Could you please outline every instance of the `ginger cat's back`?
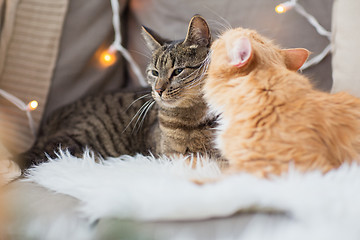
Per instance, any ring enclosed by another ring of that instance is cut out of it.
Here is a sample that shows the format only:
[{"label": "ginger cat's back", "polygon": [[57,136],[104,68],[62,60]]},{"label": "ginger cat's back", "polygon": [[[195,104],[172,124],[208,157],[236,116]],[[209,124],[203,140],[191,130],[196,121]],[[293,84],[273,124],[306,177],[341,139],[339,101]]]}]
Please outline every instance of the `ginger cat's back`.
[{"label": "ginger cat's back", "polygon": [[296,72],[308,57],[308,51],[304,49],[280,49],[270,41],[251,30],[239,28],[228,31],[213,44],[211,61],[208,72],[208,78],[204,87],[205,96],[212,109],[222,113],[223,119],[217,139],[218,147],[230,163],[230,169],[236,171],[246,171],[262,176],[270,174],[279,174],[287,170],[292,161],[301,171],[316,169],[326,172],[340,166],[343,162],[355,160],[360,152],[360,100],[346,93],[331,94],[322,92],[314,89],[307,78]]}]

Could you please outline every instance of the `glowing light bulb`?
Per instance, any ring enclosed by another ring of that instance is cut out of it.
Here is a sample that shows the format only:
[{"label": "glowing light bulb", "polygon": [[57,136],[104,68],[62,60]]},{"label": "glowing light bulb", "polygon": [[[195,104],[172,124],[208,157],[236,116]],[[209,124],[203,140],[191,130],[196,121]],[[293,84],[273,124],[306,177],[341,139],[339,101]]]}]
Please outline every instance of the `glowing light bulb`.
[{"label": "glowing light bulb", "polygon": [[32,100],[34,101],[29,102],[28,107],[27,105],[28,110],[32,111],[36,109],[38,106],[38,102],[36,100]]},{"label": "glowing light bulb", "polygon": [[294,7],[295,3],[293,2],[284,2],[286,3],[282,3],[278,5],[275,7],[275,11],[279,14],[285,13],[287,11]]},{"label": "glowing light bulb", "polygon": [[280,4],[276,6],[275,11],[279,14],[284,13],[286,11],[284,7]]},{"label": "glowing light bulb", "polygon": [[115,63],[116,59],[116,56],[114,51],[106,50],[104,51],[100,54],[100,59],[99,59],[102,66],[106,67],[110,66]]},{"label": "glowing light bulb", "polygon": [[112,59],[111,55],[107,54],[105,54],[104,57],[104,61],[109,62],[112,60]]}]

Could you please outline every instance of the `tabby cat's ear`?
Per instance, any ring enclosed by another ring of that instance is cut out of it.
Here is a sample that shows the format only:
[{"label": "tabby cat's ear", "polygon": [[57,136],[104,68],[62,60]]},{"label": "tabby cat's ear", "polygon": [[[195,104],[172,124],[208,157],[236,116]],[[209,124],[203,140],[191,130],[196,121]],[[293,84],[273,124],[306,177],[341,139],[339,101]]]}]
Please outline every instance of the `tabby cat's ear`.
[{"label": "tabby cat's ear", "polygon": [[145,40],[148,47],[152,52],[161,47],[165,42],[165,40],[152,30],[144,26],[142,26],[142,34]]},{"label": "tabby cat's ear", "polygon": [[305,63],[308,58],[310,53],[307,49],[301,48],[294,48],[292,49],[283,49],[282,51],[285,57],[285,61],[286,67],[290,70],[295,71],[299,70],[304,63]]},{"label": "tabby cat's ear", "polygon": [[207,47],[210,47],[211,41],[211,37],[210,30],[207,23],[204,18],[199,15],[195,15],[190,21],[186,37],[183,43],[186,45],[195,45]]},{"label": "tabby cat's ear", "polygon": [[227,49],[228,57],[231,59],[230,64],[237,67],[241,67],[245,65],[251,60],[252,54],[252,48],[250,40],[246,37],[241,37],[232,42],[230,46],[227,45]]}]

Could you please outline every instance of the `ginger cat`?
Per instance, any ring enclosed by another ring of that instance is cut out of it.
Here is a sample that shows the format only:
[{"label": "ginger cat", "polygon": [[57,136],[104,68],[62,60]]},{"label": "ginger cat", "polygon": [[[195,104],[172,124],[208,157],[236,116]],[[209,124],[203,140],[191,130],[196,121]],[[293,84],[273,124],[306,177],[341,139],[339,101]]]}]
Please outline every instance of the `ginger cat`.
[{"label": "ginger cat", "polygon": [[358,156],[360,152],[360,100],[344,92],[331,94],[315,90],[306,77],[296,72],[301,67],[308,57],[309,53],[306,49],[281,49],[266,38],[249,29],[238,28],[226,31],[211,47],[211,59],[204,87],[205,98],[209,104],[211,109],[222,114],[216,140],[217,146],[229,163],[230,172],[246,171],[261,177],[266,177],[273,174],[278,175],[287,170],[292,163],[301,171],[318,169],[325,173],[330,170],[338,167],[344,162],[359,161]]}]

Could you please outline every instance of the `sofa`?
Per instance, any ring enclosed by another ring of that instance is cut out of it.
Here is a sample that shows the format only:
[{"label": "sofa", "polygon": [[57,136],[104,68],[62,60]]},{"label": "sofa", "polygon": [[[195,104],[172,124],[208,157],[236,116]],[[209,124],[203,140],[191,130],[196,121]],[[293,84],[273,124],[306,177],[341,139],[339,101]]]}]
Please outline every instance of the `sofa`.
[{"label": "sofa", "polygon": [[[26,103],[36,98],[40,105],[32,114],[37,129],[58,108],[78,99],[97,92],[118,89],[130,89],[141,85],[127,62],[118,52],[116,62],[107,68],[99,64],[99,54],[110,46],[114,38],[112,19],[111,1],[81,0],[0,0],[0,88],[16,96]],[[88,221],[77,211],[81,203],[75,198],[51,191],[35,183],[17,180],[3,187],[2,193],[10,203],[11,208],[7,233],[10,239],[133,239],[157,239],[157,232],[161,229],[164,239],[235,239],[245,233],[248,225],[255,223],[268,231],[271,226],[284,222],[290,216],[276,211],[248,211],[221,218],[183,221],[165,221],[137,222],[115,219],[101,219],[89,226]],[[227,28],[240,26],[254,29],[274,40],[283,48],[304,47],[311,51],[313,56],[319,54],[329,43],[328,39],[319,35],[306,19],[293,10],[279,15],[274,10],[275,6],[283,2],[262,0],[244,1],[228,0],[224,1],[208,0],[189,1],[183,0],[170,1],[162,0],[145,1],[141,0],[119,0],[121,29],[123,44],[144,72],[147,63],[149,52],[141,35],[141,25],[149,27],[167,39],[181,39],[185,36],[189,19],[195,14],[200,14],[208,21],[214,38]],[[360,40],[360,20],[358,15],[360,4],[355,0],[327,0],[309,1],[298,1],[326,29],[332,32],[331,44],[332,52],[319,63],[301,72],[310,77],[315,87],[324,91],[336,92],[345,90],[360,97],[360,85],[356,71],[360,56],[357,44]],[[5,99],[0,97],[0,160],[24,151],[30,147],[35,138],[29,129],[27,115]],[[178,238],[173,237],[173,232],[181,232]],[[217,234],[213,229],[221,229]]]}]

